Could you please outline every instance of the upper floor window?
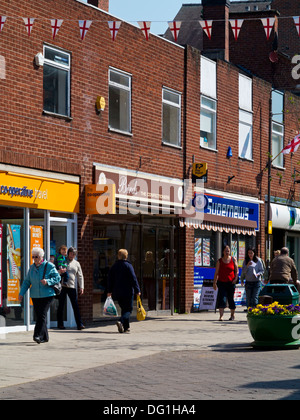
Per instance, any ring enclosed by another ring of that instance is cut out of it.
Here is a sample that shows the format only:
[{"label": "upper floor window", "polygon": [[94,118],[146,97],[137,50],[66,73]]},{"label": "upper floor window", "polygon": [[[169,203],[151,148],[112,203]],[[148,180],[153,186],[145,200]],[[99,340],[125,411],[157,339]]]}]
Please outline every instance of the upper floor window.
[{"label": "upper floor window", "polygon": [[109,69],[109,128],[121,131],[127,133],[131,133],[131,75],[114,69]]},{"label": "upper floor window", "polygon": [[59,50],[49,46],[44,45],[44,59],[43,82],[43,107],[44,111],[65,116],[70,116],[70,54],[64,51]]},{"label": "upper floor window", "polygon": [[216,150],[217,146],[216,141],[216,128],[217,106],[216,95],[217,97],[216,84],[216,63],[201,55],[201,100],[200,123],[200,146],[214,150]]},{"label": "upper floor window", "polygon": [[162,139],[164,143],[176,146],[181,146],[181,94],[175,91],[169,89],[163,88],[162,96],[163,112],[162,116],[163,122],[163,128]]},{"label": "upper floor window", "polygon": [[252,134],[253,130],[252,98],[252,79],[241,74],[239,76],[239,157],[246,159],[252,160],[253,156]]},{"label": "upper floor window", "polygon": [[272,91],[272,155],[274,159],[272,163],[274,167],[275,166],[284,168],[284,158],[282,153],[280,153],[284,146],[284,93],[279,91]]}]

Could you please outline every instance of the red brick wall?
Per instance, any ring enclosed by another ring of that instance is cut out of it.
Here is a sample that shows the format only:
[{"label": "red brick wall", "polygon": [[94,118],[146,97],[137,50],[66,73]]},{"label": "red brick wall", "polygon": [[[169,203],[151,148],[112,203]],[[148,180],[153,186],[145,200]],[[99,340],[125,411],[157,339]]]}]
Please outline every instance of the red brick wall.
[{"label": "red brick wall", "polygon": [[[0,162],[79,175],[81,179],[80,191],[81,195],[80,214],[78,218],[78,258],[82,265],[85,278],[85,294],[80,300],[83,319],[92,319],[92,283],[93,265],[92,232],[93,228],[91,217],[84,216],[84,186],[93,182],[93,162],[138,170],[141,156],[143,164],[140,171],[183,179],[183,150],[162,145],[162,86],[184,92],[184,49],[154,36],[147,42],[141,30],[123,22],[114,43],[106,21],[112,18],[96,9],[72,0],[55,1],[39,0],[24,1],[14,0],[0,5],[0,15],[9,16],[0,35],[0,54],[4,57],[6,65],[6,77],[0,80],[0,122],[1,126],[0,143]],[[43,115],[43,68],[34,66],[34,56],[42,51],[44,42],[71,52],[71,121]],[[108,131],[108,70],[110,66],[132,74],[132,137]],[[78,19],[94,20],[84,40],[80,39]],[[49,18],[65,19],[53,41]],[[105,96],[107,107],[99,116],[95,111],[95,102],[98,95]],[[30,38],[26,32],[22,16],[36,17]]]}]

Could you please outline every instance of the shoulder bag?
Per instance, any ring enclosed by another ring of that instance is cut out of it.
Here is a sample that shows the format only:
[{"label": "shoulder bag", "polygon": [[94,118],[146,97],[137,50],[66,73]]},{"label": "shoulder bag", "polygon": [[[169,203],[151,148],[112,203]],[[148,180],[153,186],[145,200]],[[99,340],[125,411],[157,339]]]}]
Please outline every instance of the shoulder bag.
[{"label": "shoulder bag", "polygon": [[[62,288],[61,282],[59,282],[51,286],[54,290],[56,297],[60,295]],[[43,280],[45,277],[46,271],[48,263],[47,261],[44,268],[43,276]]]}]

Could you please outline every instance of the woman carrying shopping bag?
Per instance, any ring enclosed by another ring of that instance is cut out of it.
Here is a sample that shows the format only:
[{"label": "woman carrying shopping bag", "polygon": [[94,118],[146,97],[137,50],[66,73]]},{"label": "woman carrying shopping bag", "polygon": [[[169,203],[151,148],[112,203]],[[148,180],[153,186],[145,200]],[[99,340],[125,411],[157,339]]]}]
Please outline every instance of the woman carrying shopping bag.
[{"label": "woman carrying shopping bag", "polygon": [[141,294],[139,286],[132,264],[127,260],[128,256],[128,252],[125,248],[118,251],[118,259],[111,268],[108,274],[108,291],[107,296],[117,300],[121,309],[121,319],[116,323],[119,333],[130,332],[130,326],[129,322],[133,307],[133,302],[134,294],[140,295]]}]

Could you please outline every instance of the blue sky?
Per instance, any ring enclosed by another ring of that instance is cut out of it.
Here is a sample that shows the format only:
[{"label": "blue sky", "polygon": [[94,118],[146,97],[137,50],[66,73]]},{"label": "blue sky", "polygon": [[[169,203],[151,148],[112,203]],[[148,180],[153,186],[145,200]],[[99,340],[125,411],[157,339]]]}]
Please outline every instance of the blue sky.
[{"label": "blue sky", "polygon": [[109,0],[110,4],[109,13],[126,21],[134,24],[138,21],[151,21],[151,32],[155,34],[163,34],[168,27],[168,22],[172,20],[176,15],[184,2],[184,4],[195,3],[202,3],[198,0],[149,0],[151,1],[143,0]]},{"label": "blue sky", "polygon": [[163,34],[168,27],[168,22],[173,19],[183,4],[197,3],[201,3],[201,0],[149,0],[151,1],[143,0],[109,0],[110,4],[109,13],[121,19],[134,24],[138,21],[151,21],[151,32],[155,34]]}]

